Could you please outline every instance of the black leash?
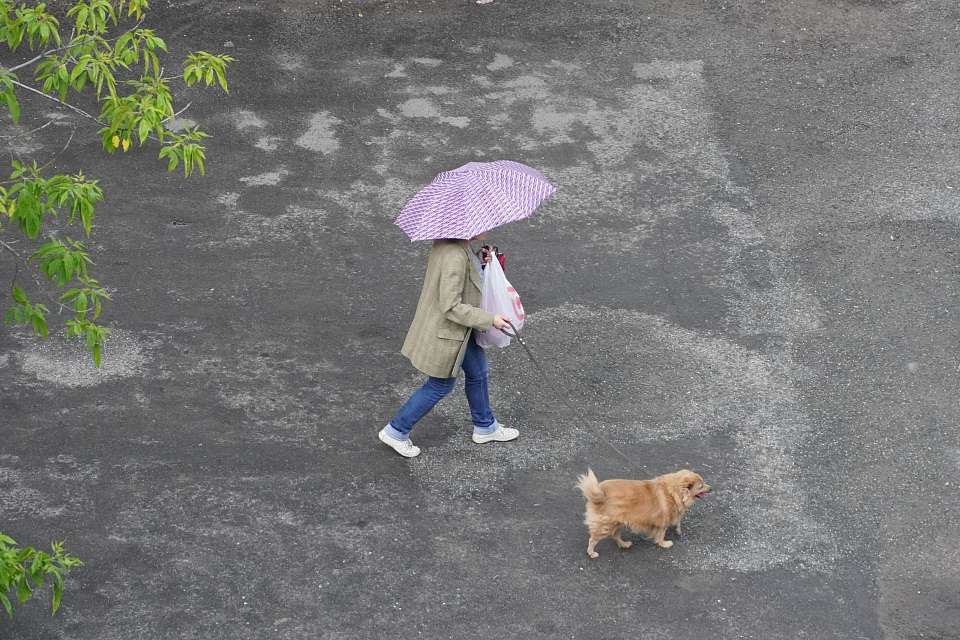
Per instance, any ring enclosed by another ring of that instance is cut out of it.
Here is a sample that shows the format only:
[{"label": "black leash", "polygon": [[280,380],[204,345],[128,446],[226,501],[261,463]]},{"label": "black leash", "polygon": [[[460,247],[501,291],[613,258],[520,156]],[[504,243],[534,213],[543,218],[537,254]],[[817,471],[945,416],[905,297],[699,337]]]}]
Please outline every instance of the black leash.
[{"label": "black leash", "polygon": [[[503,333],[520,344],[541,375],[543,382],[549,386],[552,384],[554,389],[558,389],[560,393],[556,394],[562,402],[571,412],[575,416],[579,419],[579,412],[569,400],[569,394],[565,393],[565,388],[555,380],[551,380],[551,376],[546,371],[534,355],[524,339],[521,333],[510,320],[504,318],[514,333],[511,333],[502,328],[498,329]],[[605,444],[632,467],[636,469],[635,463],[607,439],[597,434],[594,434],[596,438]]]}]

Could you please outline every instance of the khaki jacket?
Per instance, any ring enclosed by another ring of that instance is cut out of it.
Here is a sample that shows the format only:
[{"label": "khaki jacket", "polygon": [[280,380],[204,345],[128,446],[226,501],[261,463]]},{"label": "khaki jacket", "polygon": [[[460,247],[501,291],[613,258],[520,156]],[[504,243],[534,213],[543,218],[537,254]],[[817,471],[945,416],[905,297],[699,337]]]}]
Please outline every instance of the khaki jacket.
[{"label": "khaki jacket", "polygon": [[480,277],[472,262],[468,243],[448,240],[435,240],[430,254],[415,315],[400,352],[420,371],[430,376],[441,378],[455,377],[463,359],[471,329],[486,330],[492,326],[494,315],[479,308],[481,298]]}]

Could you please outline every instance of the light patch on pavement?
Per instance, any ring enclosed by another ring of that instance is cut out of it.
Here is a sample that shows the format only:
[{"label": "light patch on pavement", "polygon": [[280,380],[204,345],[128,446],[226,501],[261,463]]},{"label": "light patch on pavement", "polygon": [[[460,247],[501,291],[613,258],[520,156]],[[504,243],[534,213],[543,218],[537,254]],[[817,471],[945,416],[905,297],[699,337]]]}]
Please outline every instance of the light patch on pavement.
[{"label": "light patch on pavement", "polygon": [[871,190],[864,190],[859,184],[850,197],[863,202],[862,206],[853,208],[874,212],[879,219],[885,218],[916,221],[943,221],[956,225],[960,224],[960,179],[956,185],[946,184],[920,184],[905,182],[898,176],[891,175],[887,181],[881,181]]},{"label": "light patch on pavement", "polygon": [[509,56],[501,53],[496,53],[493,61],[486,66],[487,69],[491,71],[498,71],[512,67],[514,63],[513,59]]},{"label": "light patch on pavement", "polygon": [[279,184],[289,173],[285,168],[280,168],[274,171],[267,172],[253,176],[241,177],[239,181],[249,186],[271,186]]},{"label": "light patch on pavement", "polygon": [[[788,284],[781,279],[776,279],[771,287],[760,290],[750,288],[744,283],[743,288],[738,290],[738,296],[729,301],[730,306],[729,317],[733,329],[743,335],[774,335],[790,337],[819,330],[822,326],[823,311],[818,299],[798,286]],[[731,279],[727,279],[727,285],[732,284]]]},{"label": "light patch on pavement", "polygon": [[754,224],[749,215],[732,206],[725,204],[717,204],[711,208],[710,213],[717,222],[726,227],[728,234],[738,242],[744,245],[760,244],[764,238]]},{"label": "light patch on pavement", "polygon": [[234,192],[227,192],[216,197],[216,202],[226,209],[222,230],[225,235],[219,238],[206,238],[195,246],[210,248],[238,248],[251,246],[263,242],[311,242],[314,235],[326,231],[327,210],[323,207],[297,203],[288,204],[282,214],[267,216],[240,209],[239,204],[241,194]]},{"label": "light patch on pavement", "polygon": [[283,138],[278,136],[261,136],[254,144],[254,146],[266,152],[272,152],[278,149],[285,142]]},{"label": "light patch on pavement", "polygon": [[237,129],[241,131],[245,131],[249,129],[261,129],[266,127],[268,123],[257,115],[255,112],[248,110],[239,110],[232,115],[232,120]]},{"label": "light patch on pavement", "polygon": [[[215,638],[239,616],[260,606],[259,589],[264,584],[263,565],[276,564],[278,558],[296,557],[284,570],[285,579],[269,585],[271,596],[301,612],[316,606],[326,612],[342,607],[342,598],[359,585],[370,588],[369,567],[372,562],[385,570],[376,580],[376,589],[385,593],[400,593],[410,574],[403,569],[406,550],[428,551],[413,531],[405,530],[408,519],[402,510],[369,510],[382,501],[397,502],[405,498],[405,488],[392,481],[369,481],[363,478],[330,477],[320,464],[305,475],[280,470],[260,475],[179,474],[162,462],[145,461],[123,464],[123,477],[130,490],[104,525],[111,539],[131,546],[148,557],[164,557],[163,567],[145,579],[142,572],[120,568],[99,584],[96,593],[111,605],[110,614],[98,631],[98,638],[117,640],[138,636],[151,637],[153,631],[169,623],[169,613],[154,604],[162,600],[178,610],[189,610],[201,591],[212,610],[191,623],[190,636],[197,638]],[[313,619],[281,610],[264,622],[278,635],[295,640],[356,638],[356,626],[342,633],[333,630],[341,624],[325,616]],[[211,549],[231,549],[244,556],[245,562],[211,561]]]},{"label": "light patch on pavement", "polygon": [[427,118],[459,128],[464,128],[469,125],[470,119],[464,116],[442,116],[440,109],[432,100],[425,98],[412,98],[399,105],[398,110],[404,116],[410,118]]},{"label": "light patch on pavement", "polygon": [[486,94],[485,97],[491,100],[499,100],[505,106],[510,106],[518,102],[525,101],[534,102],[549,99],[553,94],[546,79],[533,75],[527,74],[501,82],[495,85],[499,90]]},{"label": "light patch on pavement", "polygon": [[412,98],[399,105],[398,108],[401,114],[410,118],[435,118],[440,116],[440,110],[432,100],[424,98]]},{"label": "light patch on pavement", "polygon": [[405,70],[405,66],[400,64],[395,64],[393,70],[383,76],[389,78],[404,78],[409,77]]},{"label": "light patch on pavement", "polygon": [[21,339],[23,347],[14,357],[22,372],[31,376],[40,382],[68,388],[91,387],[115,380],[140,375],[147,360],[146,352],[153,342],[124,329],[114,329],[105,341],[101,367],[95,367],[92,357],[79,340],[65,340],[56,335],[46,340],[38,340],[28,337]]},{"label": "light patch on pavement", "polygon": [[649,81],[660,81],[666,78],[675,79],[684,77],[695,82],[700,82],[703,71],[703,64],[702,60],[670,61],[655,60],[647,63],[638,63],[634,65],[633,71],[636,78]]},{"label": "light patch on pavement", "polygon": [[297,71],[305,68],[307,59],[304,55],[287,52],[281,52],[276,53],[274,56],[274,60],[278,67],[285,71]]},{"label": "light patch on pavement", "polygon": [[216,198],[217,202],[229,208],[235,208],[239,200],[240,194],[236,192],[229,192],[221,194]]},{"label": "light patch on pavement", "polygon": [[357,182],[344,189],[316,189],[316,195],[340,211],[336,218],[337,226],[354,231],[361,231],[367,228],[369,218],[382,210],[395,216],[403,205],[417,190],[417,185],[411,181],[390,177],[377,184],[366,182]]},{"label": "light patch on pavement", "polygon": [[335,131],[341,120],[326,111],[311,115],[307,131],[295,141],[298,146],[326,155],[336,152],[340,147],[340,143],[336,135]]},{"label": "light patch on pavement", "polygon": [[582,68],[581,66],[575,63],[568,63],[556,60],[552,60],[548,66],[556,68],[566,72],[571,73],[581,70]]},{"label": "light patch on pavement", "polygon": [[442,60],[434,58],[426,57],[422,57],[418,58],[413,58],[413,62],[420,65],[432,68],[438,67],[442,64]]},{"label": "light patch on pavement", "polygon": [[440,118],[440,122],[450,125],[457,128],[465,128],[469,126],[470,120],[468,117],[460,116],[456,116],[454,117],[444,117]]},{"label": "light patch on pavement", "polygon": [[[218,357],[203,358],[193,369],[194,375],[209,376],[213,388],[223,407],[241,411],[244,416],[242,434],[244,439],[261,442],[287,442],[300,443],[311,442],[319,448],[323,448],[321,433],[323,421],[336,404],[339,396],[348,392],[324,385],[321,380],[336,380],[339,369],[324,360],[305,359],[289,353],[287,344],[258,343],[245,345],[233,360],[227,363]],[[317,403],[316,398],[325,398],[324,403]]]},{"label": "light patch on pavement", "polygon": [[[653,316],[622,310],[565,305],[528,315],[527,326],[537,329],[528,342],[557,380],[545,383],[516,347],[491,353],[491,399],[499,419],[521,430],[521,440],[514,444],[478,446],[470,441],[469,410],[460,387],[433,410],[443,424],[442,431],[414,432],[413,437],[425,452],[411,462],[411,471],[427,491],[442,496],[467,496],[479,490],[496,493],[503,481],[524,470],[566,468],[570,461],[592,451],[597,460],[643,478],[682,467],[691,454],[708,461],[698,470],[719,488],[718,494],[698,504],[687,520],[688,529],[698,529],[701,542],[686,549],[684,562],[749,572],[800,559],[810,567],[827,568],[839,553],[827,524],[813,522],[804,510],[805,492],[795,476],[792,453],[801,445],[810,425],[792,381],[798,373],[793,362],[771,360],[731,342],[685,329]],[[735,454],[706,451],[698,444],[720,435],[736,441]],[[671,460],[644,458],[642,450],[665,445],[687,451]],[[631,469],[607,444],[630,452],[639,469]],[[551,367],[549,354],[563,351],[566,365],[561,371]],[[578,414],[571,415],[557,395],[575,398]],[[397,389],[398,402],[418,383],[416,379]],[[723,517],[710,517],[712,509],[723,509]]]},{"label": "light patch on pavement", "polygon": [[37,133],[31,132],[31,128],[25,126],[21,124],[14,124],[3,118],[3,131],[4,135],[0,138],[0,148],[8,151],[16,156],[27,157],[43,149],[43,145],[41,141],[37,139]]},{"label": "light patch on pavement", "polygon": [[29,518],[48,519],[75,518],[89,512],[93,507],[90,490],[98,481],[100,470],[99,461],[83,462],[68,454],[62,454],[45,459],[40,465],[28,463],[13,455],[0,455],[0,521],[12,522]]},{"label": "light patch on pavement", "polygon": [[190,118],[182,117],[177,117],[172,120],[166,125],[169,130],[176,132],[182,132],[197,126],[197,121]]}]

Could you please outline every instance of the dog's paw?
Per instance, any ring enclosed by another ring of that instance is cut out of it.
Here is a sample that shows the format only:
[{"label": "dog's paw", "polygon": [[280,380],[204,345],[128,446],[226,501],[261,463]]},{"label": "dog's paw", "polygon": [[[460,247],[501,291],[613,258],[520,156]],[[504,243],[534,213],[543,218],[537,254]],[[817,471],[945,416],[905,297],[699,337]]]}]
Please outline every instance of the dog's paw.
[{"label": "dog's paw", "polygon": [[620,548],[625,550],[630,548],[634,545],[632,541],[623,541],[618,543],[617,543],[619,547]]},{"label": "dog's paw", "polygon": [[664,549],[668,549],[672,547],[674,543],[672,541],[666,540],[657,545]]},{"label": "dog's paw", "polygon": [[588,556],[592,559],[595,559],[599,557],[599,553],[594,551],[592,552],[588,552]]}]

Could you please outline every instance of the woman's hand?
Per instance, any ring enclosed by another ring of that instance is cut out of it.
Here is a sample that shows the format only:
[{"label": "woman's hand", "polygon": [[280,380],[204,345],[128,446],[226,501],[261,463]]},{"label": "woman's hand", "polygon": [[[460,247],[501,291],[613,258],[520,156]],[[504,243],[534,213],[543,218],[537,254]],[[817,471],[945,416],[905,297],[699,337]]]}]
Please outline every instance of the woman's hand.
[{"label": "woman's hand", "polygon": [[493,326],[497,329],[507,329],[510,325],[508,320],[504,316],[500,315],[495,315],[494,317]]}]

